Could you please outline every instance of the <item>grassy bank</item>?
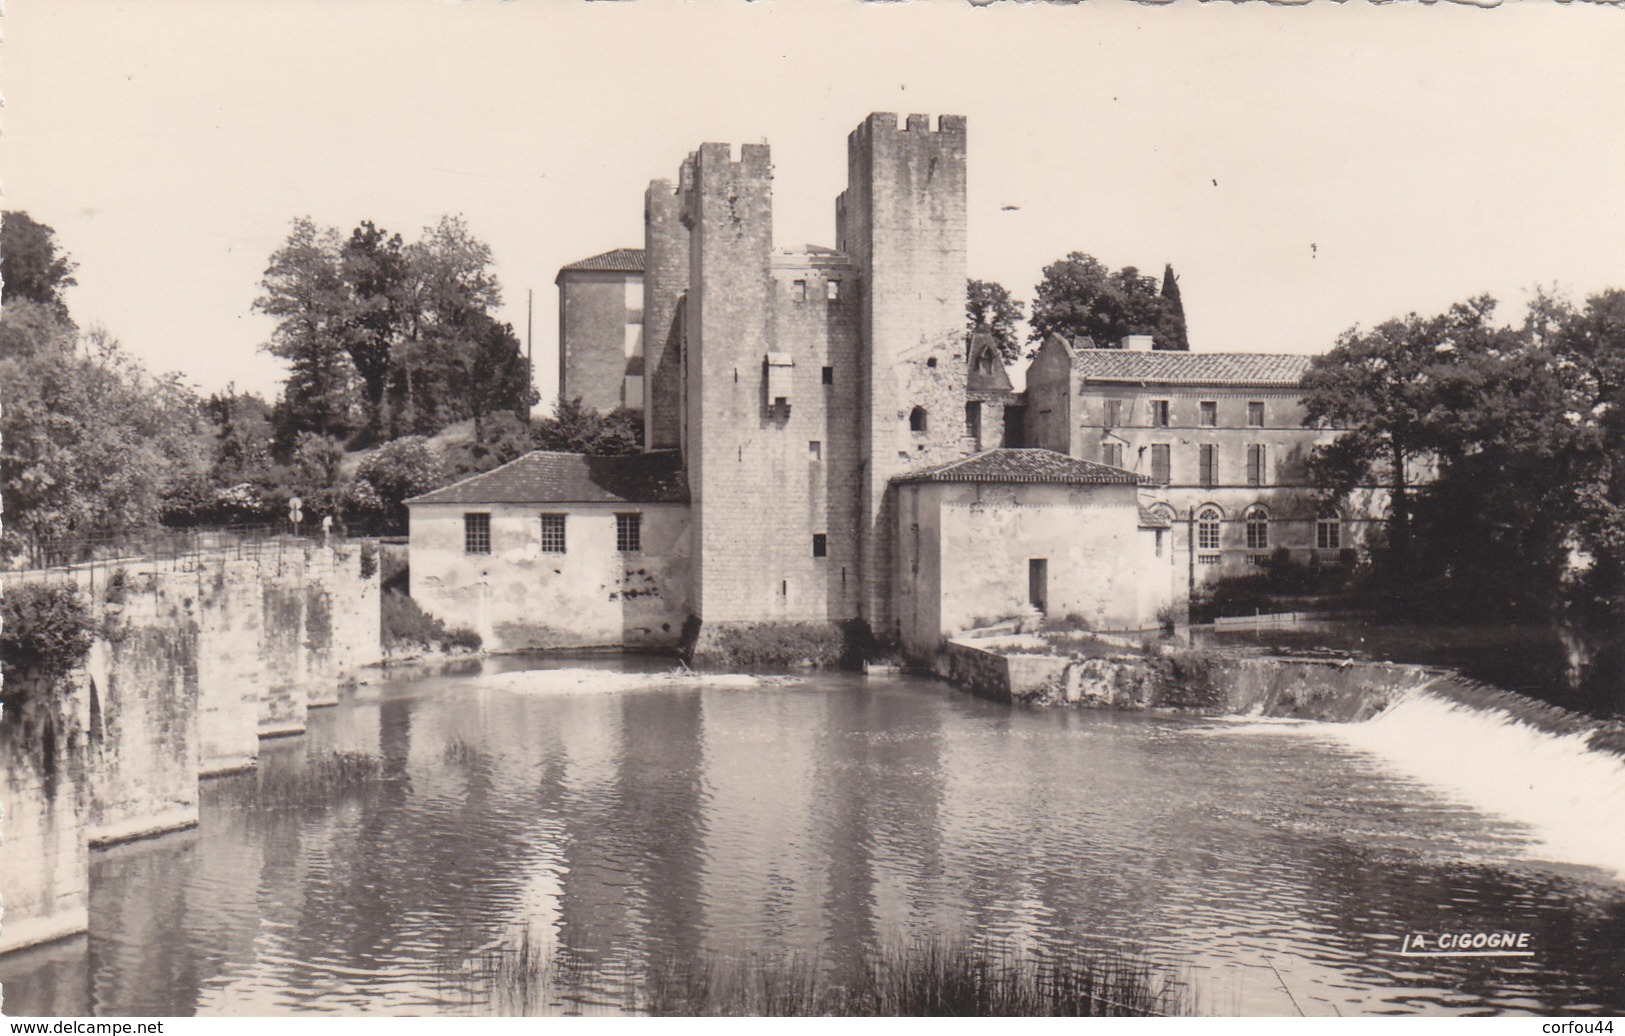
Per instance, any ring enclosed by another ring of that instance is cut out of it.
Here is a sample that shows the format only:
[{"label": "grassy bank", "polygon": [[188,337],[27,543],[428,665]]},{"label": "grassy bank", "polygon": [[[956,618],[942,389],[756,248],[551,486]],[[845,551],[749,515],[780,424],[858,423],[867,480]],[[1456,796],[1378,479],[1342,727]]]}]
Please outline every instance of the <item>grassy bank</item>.
[{"label": "grassy bank", "polygon": [[[621,965],[598,977],[622,988],[620,1010],[654,1016],[1096,1017],[1184,1015],[1194,1013],[1193,996],[1184,981],[1133,952],[1072,947],[1055,954],[1028,953],[1003,944],[959,938],[917,940],[890,944],[841,969],[810,955],[707,954],[658,957],[635,966]],[[500,1014],[556,1014],[578,998],[571,992],[590,979],[579,960],[542,951],[527,935],[508,951],[484,954],[460,982],[469,993],[482,994]]]}]

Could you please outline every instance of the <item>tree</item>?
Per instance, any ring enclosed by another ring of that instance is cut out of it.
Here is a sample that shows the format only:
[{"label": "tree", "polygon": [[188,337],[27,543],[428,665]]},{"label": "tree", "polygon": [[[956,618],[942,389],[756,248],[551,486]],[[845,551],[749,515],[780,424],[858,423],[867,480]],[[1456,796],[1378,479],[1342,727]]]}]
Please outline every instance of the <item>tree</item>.
[{"label": "tree", "polygon": [[1023,317],[1023,305],[1001,285],[995,282],[970,279],[967,283],[966,315],[967,319],[967,340],[976,333],[988,333],[992,336],[1003,362],[1008,365],[1020,358],[1021,350],[1015,326]]},{"label": "tree", "polygon": [[1178,351],[1190,351],[1185,318],[1177,276],[1170,264],[1166,264],[1160,293],[1161,313],[1155,335],[1155,348]]},{"label": "tree", "polygon": [[382,405],[396,347],[407,321],[406,313],[409,259],[401,235],[385,232],[368,219],[353,230],[339,257],[340,275],[348,291],[346,348],[363,386],[369,428],[376,431],[382,418]]},{"label": "tree", "polygon": [[[41,548],[50,543],[122,532],[156,524],[174,498],[192,495],[208,470],[208,431],[197,396],[175,376],[152,377],[103,329],[93,328],[80,348],[62,316],[59,324],[25,347],[0,358],[0,382],[7,386],[6,406],[0,417],[0,473],[7,491],[6,551],[13,554]],[[0,313],[0,324],[39,317],[20,303]],[[14,342],[27,330],[13,325],[7,333]]]},{"label": "tree", "polygon": [[77,264],[58,248],[53,228],[36,221],[25,211],[5,211],[0,218],[0,274],[4,281],[0,299],[8,308],[13,302],[26,301],[47,307],[66,319],[68,311],[61,291],[77,283],[72,274]]},{"label": "tree", "polygon": [[277,412],[279,430],[288,441],[299,432],[310,431],[325,435],[343,434],[352,429],[351,411],[353,367],[347,353],[354,320],[339,259],[340,247],[337,231],[319,228],[307,216],[295,220],[286,242],[273,256],[262,281],[263,295],[255,301],[254,308],[276,319],[276,327],[265,349],[290,363],[290,373],[284,385],[282,403]]},{"label": "tree", "polygon": [[538,449],[594,455],[621,455],[639,452],[642,447],[643,422],[641,411],[621,406],[604,416],[584,405],[580,397],[569,399],[559,398],[553,416],[533,422],[533,438]]},{"label": "tree", "polygon": [[1426,319],[1413,313],[1404,318],[1387,321],[1368,331],[1352,328],[1340,336],[1333,350],[1315,358],[1303,382],[1306,423],[1346,430],[1335,441],[1317,450],[1311,465],[1317,481],[1341,495],[1359,485],[1388,484],[1390,497],[1390,544],[1401,567],[1409,556],[1411,475],[1415,459],[1435,444],[1433,422],[1440,368],[1457,360],[1458,342],[1490,333],[1488,318],[1494,307],[1494,300],[1482,296],[1452,307],[1447,314]]},{"label": "tree", "polygon": [[375,499],[389,532],[405,532],[407,525],[407,510],[402,501],[442,485],[445,477],[440,459],[426,438],[419,436],[406,436],[383,444],[366,456],[357,469],[357,496]]},{"label": "tree", "polygon": [[[1089,337],[1097,347],[1114,348],[1129,334],[1156,334],[1163,315],[1163,302],[1155,279],[1141,276],[1137,268],[1130,266],[1113,273],[1092,256],[1075,251],[1063,259],[1045,267],[1043,280],[1035,289],[1028,341],[1036,345],[1053,333],[1069,339]],[[1165,344],[1153,343],[1159,348],[1170,348]]]}]

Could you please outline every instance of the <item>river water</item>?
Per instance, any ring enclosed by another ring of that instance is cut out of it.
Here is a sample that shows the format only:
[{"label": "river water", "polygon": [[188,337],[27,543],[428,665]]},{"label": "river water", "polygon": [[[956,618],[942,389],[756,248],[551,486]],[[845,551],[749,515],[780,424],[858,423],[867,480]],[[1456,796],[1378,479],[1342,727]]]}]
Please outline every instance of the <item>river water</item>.
[{"label": "river water", "polygon": [[[616,987],[641,958],[795,951],[836,962],[915,935],[980,933],[1039,950],[1074,943],[1133,946],[1186,978],[1204,1011],[1222,1014],[1563,1013],[1625,1010],[1625,883],[1615,871],[1570,863],[1536,830],[1457,797],[1326,726],[1012,707],[979,700],[925,678],[817,674],[791,686],[536,694],[492,685],[491,673],[537,663],[503,659],[464,675],[383,678],[312,714],[307,735],[264,743],[260,772],[207,781],[198,829],[93,854],[90,934],[0,960],[7,1014],[489,1013],[491,1002],[447,979],[472,958],[521,937],[571,963],[577,986],[547,1007],[572,1013],[615,1002]],[[246,807],[257,782],[277,781],[337,749],[377,756],[385,781],[366,795],[319,795],[271,809]],[[1532,933],[1534,957],[1416,958],[1396,954],[1406,931],[1506,930]],[[629,668],[657,663],[616,659],[545,664]]]}]

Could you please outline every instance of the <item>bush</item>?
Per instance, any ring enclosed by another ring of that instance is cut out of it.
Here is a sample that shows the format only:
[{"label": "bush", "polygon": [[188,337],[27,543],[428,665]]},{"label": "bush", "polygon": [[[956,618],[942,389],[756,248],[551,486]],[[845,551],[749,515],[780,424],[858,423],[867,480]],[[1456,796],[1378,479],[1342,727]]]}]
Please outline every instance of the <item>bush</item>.
[{"label": "bush", "polygon": [[16,676],[31,672],[46,676],[60,676],[83,664],[98,629],[87,602],[76,586],[60,583],[12,583],[0,601],[0,658],[7,684]]},{"label": "bush", "polygon": [[379,549],[377,544],[370,541],[362,544],[360,556],[360,577],[364,580],[370,579],[377,573],[379,566]]},{"label": "bush", "polygon": [[[780,669],[804,667],[830,667],[839,665],[847,654],[846,637],[839,626],[825,623],[750,623],[715,627],[709,642],[696,645],[691,639],[687,652],[689,659],[712,667],[750,669]],[[695,638],[704,636],[695,626]]]},{"label": "bush", "polygon": [[477,652],[482,646],[482,638],[475,631],[465,628],[447,629],[443,621],[424,612],[411,597],[393,590],[386,590],[382,599],[382,621],[383,641],[386,648],[400,651],[460,649]]}]

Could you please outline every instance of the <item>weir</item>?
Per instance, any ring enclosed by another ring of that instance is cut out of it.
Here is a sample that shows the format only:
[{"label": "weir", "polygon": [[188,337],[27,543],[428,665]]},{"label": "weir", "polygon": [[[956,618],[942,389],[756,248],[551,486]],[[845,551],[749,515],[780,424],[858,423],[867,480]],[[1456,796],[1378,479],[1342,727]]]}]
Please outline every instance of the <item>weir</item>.
[{"label": "weir", "polygon": [[254,767],[261,737],[303,732],[308,709],[338,702],[338,689],[382,657],[377,559],[352,542],[327,546],[305,544],[247,557],[200,552],[179,565],[130,561],[109,579],[91,583],[88,604],[101,625],[84,666],[62,677],[23,674],[0,718],[0,772],[4,781],[3,837],[0,841],[0,889],[5,910],[0,925],[0,954],[86,930],[90,849],[196,825],[199,777]]},{"label": "weir", "polygon": [[1220,716],[1304,721],[1258,728],[1269,732],[1328,738],[1371,753],[1398,770],[1469,806],[1525,825],[1533,836],[1531,855],[1625,873],[1625,723],[1591,717],[1472,680],[1448,669],[1384,662],[1175,652],[1167,657],[1075,658],[1044,654],[1005,653],[967,640],[951,641],[942,664],[944,677],[981,696],[1025,704],[1122,709],[1179,709]]}]

